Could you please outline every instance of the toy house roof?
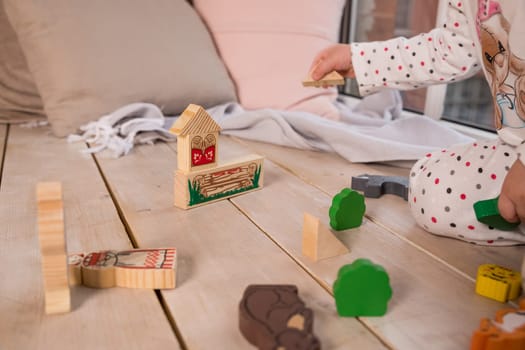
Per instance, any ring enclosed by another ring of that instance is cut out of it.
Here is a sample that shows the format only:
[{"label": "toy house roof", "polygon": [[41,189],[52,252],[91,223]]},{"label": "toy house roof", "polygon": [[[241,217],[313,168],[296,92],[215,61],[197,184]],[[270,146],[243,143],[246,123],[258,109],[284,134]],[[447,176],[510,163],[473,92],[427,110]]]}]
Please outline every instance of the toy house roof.
[{"label": "toy house roof", "polygon": [[178,136],[186,136],[192,134],[199,134],[204,133],[219,132],[221,128],[206,111],[205,109],[200,106],[194,104],[190,104],[173,124],[170,129],[171,132]]}]

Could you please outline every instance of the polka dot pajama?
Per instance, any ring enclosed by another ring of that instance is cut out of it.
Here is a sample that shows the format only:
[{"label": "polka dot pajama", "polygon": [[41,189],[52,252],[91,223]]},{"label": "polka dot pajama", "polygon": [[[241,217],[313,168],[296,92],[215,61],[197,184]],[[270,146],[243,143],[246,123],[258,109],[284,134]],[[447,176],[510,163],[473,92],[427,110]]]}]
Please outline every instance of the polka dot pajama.
[{"label": "polka dot pajama", "polygon": [[494,198],[499,195],[503,181],[508,171],[517,158],[517,154],[515,148],[504,143],[500,139],[457,146],[428,154],[414,165],[410,173],[409,196],[409,204],[411,212],[417,223],[427,231],[437,235],[446,236],[481,245],[509,245],[525,243],[525,225],[521,225],[514,231],[501,231],[477,221],[473,206],[476,201]]}]

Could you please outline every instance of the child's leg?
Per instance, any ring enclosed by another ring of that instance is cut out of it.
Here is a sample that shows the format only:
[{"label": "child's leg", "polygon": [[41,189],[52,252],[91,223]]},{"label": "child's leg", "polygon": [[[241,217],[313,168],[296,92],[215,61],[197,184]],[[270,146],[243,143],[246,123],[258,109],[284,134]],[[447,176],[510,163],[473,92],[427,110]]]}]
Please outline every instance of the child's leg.
[{"label": "child's leg", "polygon": [[474,202],[498,197],[503,181],[509,169],[517,158],[514,148],[503,143],[499,140],[494,140],[459,146],[429,154],[415,164],[410,173],[410,182],[409,203],[412,214],[419,225],[429,232],[439,235],[447,236],[482,245],[509,245],[525,243],[525,224],[512,231],[500,231],[477,221],[473,206]]}]

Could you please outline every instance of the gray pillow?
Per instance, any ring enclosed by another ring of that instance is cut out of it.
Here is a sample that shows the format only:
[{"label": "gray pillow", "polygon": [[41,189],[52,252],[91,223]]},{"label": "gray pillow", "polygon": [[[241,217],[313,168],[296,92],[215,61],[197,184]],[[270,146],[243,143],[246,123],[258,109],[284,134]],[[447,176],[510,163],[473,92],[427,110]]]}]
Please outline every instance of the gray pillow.
[{"label": "gray pillow", "polygon": [[157,0],[153,1],[137,0],[4,0],[7,15],[17,35],[30,69],[43,101],[45,111],[56,135],[64,136],[77,130],[80,125],[99,118],[126,104],[134,102],[146,102],[158,105],[166,115],[180,114],[191,102],[207,107],[236,99],[234,86],[204,24],[190,5],[184,0]]},{"label": "gray pillow", "polygon": [[26,122],[32,120],[45,119],[43,105],[32,77],[28,69],[26,61],[17,39],[16,34],[9,23],[4,10],[3,0],[0,0],[0,123]]}]

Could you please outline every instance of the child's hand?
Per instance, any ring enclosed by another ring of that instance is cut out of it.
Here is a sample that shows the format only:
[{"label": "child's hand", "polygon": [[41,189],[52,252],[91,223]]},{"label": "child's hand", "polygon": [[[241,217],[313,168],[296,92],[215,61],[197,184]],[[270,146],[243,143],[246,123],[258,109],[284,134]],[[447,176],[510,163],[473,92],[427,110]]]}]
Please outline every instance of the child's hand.
[{"label": "child's hand", "polygon": [[311,66],[311,75],[314,80],[319,80],[327,74],[335,70],[344,77],[355,78],[355,73],[352,66],[350,45],[344,44],[335,44],[324,49],[317,54]]},{"label": "child's hand", "polygon": [[498,203],[498,208],[502,217],[509,222],[516,222],[520,221],[525,223],[525,165],[519,160],[517,160],[510,169],[504,181]]}]

